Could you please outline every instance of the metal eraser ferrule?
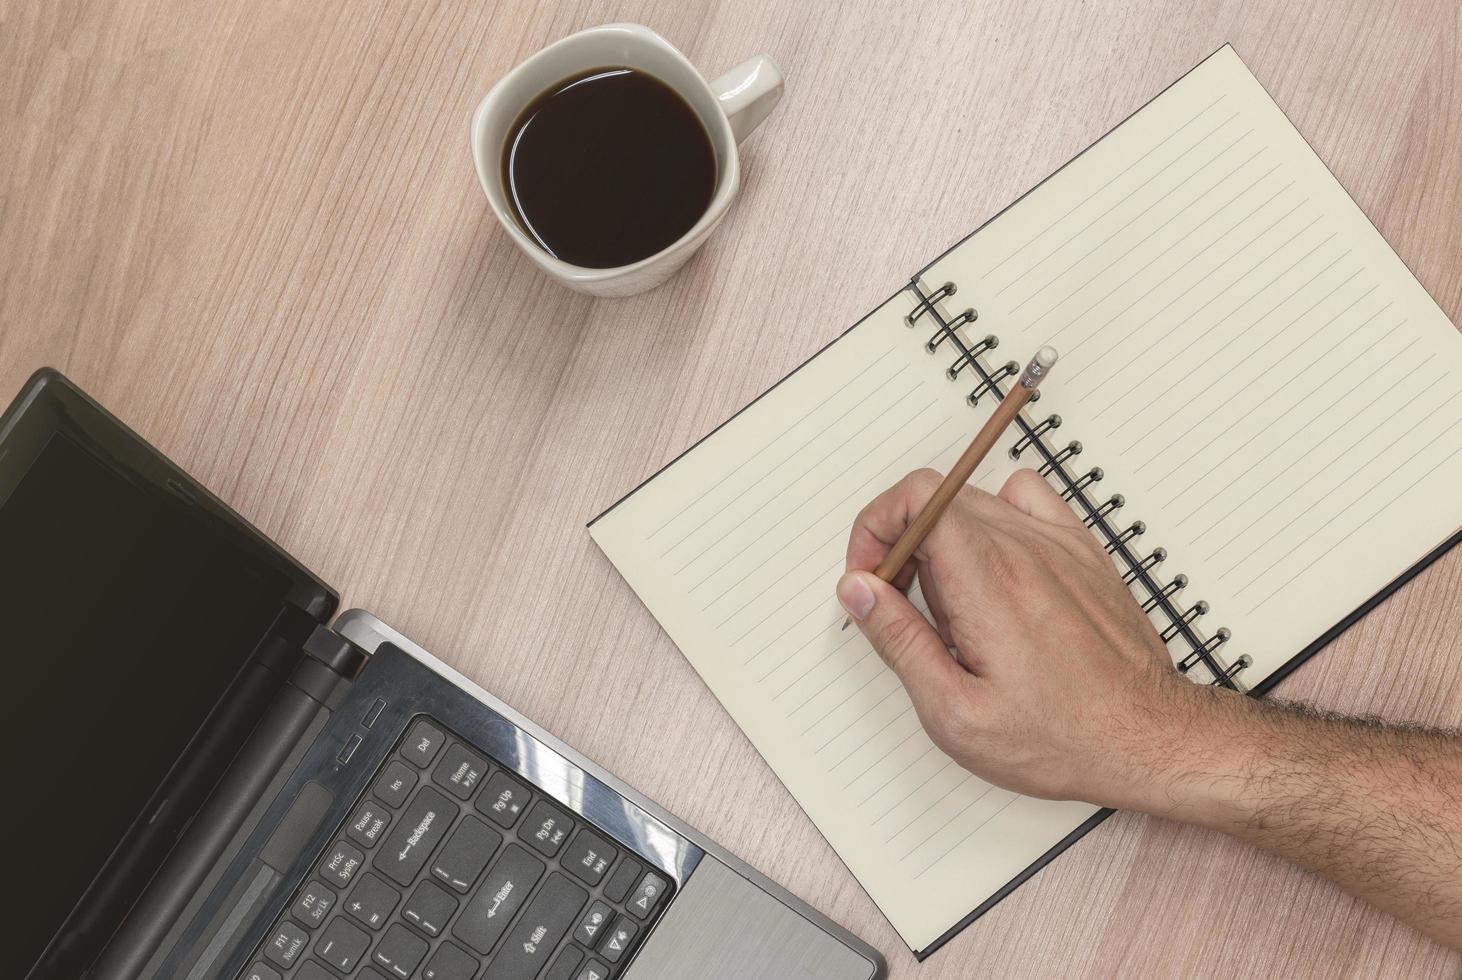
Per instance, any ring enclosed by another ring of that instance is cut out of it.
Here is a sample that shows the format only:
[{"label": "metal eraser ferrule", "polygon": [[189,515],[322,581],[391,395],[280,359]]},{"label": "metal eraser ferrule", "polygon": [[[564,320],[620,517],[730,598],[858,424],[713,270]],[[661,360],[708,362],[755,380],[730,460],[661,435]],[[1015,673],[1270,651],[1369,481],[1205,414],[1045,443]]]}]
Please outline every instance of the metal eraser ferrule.
[{"label": "metal eraser ferrule", "polygon": [[1057,361],[1058,355],[1054,348],[1048,345],[1039,349],[1025,368],[1019,381],[1022,387],[1033,390],[1038,387],[1041,382]]}]

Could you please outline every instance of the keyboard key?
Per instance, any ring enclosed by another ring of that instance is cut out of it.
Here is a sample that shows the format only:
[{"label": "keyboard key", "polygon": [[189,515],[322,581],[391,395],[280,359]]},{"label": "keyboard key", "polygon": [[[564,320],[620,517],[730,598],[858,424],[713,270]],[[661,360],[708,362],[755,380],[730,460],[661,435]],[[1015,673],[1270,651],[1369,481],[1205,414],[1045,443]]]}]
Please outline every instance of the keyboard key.
[{"label": "keyboard key", "polygon": [[531,980],[538,975],[576,920],[588,896],[588,892],[563,874],[555,872],[549,876],[543,887],[534,897],[513,928],[502,948],[494,957],[481,980]]},{"label": "keyboard key", "polygon": [[429,786],[423,786],[401,816],[400,821],[389,833],[378,854],[374,856],[373,867],[402,886],[411,885],[457,815],[459,808],[457,804]]},{"label": "keyboard key", "polygon": [[457,908],[457,898],[431,881],[422,881],[412,893],[402,911],[402,917],[433,937],[439,936]]},{"label": "keyboard key", "polygon": [[400,755],[416,766],[423,769],[429,766],[440,750],[445,740],[444,734],[437,728],[425,720],[419,720],[414,726],[402,746]]},{"label": "keyboard key", "polygon": [[383,936],[372,957],[373,963],[385,968],[387,972],[401,978],[410,977],[427,953],[429,945],[426,941],[413,934],[403,925],[396,923],[391,926]]},{"label": "keyboard key", "polygon": [[[336,980],[335,976],[318,963],[312,960],[308,960],[303,963],[297,972],[293,976],[292,980]],[[372,980],[363,975],[358,980]]]},{"label": "keyboard key", "polygon": [[391,759],[373,786],[373,794],[393,809],[398,809],[404,804],[419,777],[413,770],[397,759]]},{"label": "keyboard key", "polygon": [[373,930],[381,929],[400,900],[400,893],[374,874],[368,872],[364,874],[346,902],[344,908],[346,913]]},{"label": "keyboard key", "polygon": [[443,943],[432,956],[422,973],[423,980],[472,980],[480,965],[479,959],[456,946],[450,943]]},{"label": "keyboard key", "polygon": [[583,959],[583,953],[574,946],[570,945],[561,949],[559,953],[543,976],[542,980],[574,980],[577,970]]},{"label": "keyboard key", "polygon": [[487,762],[460,744],[454,744],[446,752],[432,774],[433,781],[464,801],[470,798],[487,770]]},{"label": "keyboard key", "polygon": [[666,886],[663,879],[652,872],[645,874],[627,905],[628,911],[633,915],[643,921],[650,916]]},{"label": "keyboard key", "polygon": [[272,968],[262,963],[256,963],[242,974],[241,980],[282,980],[281,974]]},{"label": "keyboard key", "polygon": [[583,915],[574,933],[574,938],[585,946],[593,948],[602,933],[614,917],[614,912],[610,906],[600,901],[595,901]]},{"label": "keyboard key", "polygon": [[313,951],[320,959],[343,972],[348,973],[354,969],[370,944],[370,936],[345,918],[335,917],[330,922],[315,944]]},{"label": "keyboard key", "polygon": [[489,954],[503,934],[532,889],[545,872],[546,866],[518,844],[509,844],[486,872],[480,885],[452,929],[452,933],[481,955]]},{"label": "keyboard key", "polygon": [[286,969],[293,966],[308,942],[308,936],[303,929],[292,921],[284,921],[277,926],[264,948],[264,955],[272,962]]},{"label": "keyboard key", "polygon": [[632,945],[638,932],[638,927],[628,918],[621,916],[616,924],[605,936],[598,950],[599,954],[611,964],[619,963],[625,956]]},{"label": "keyboard key", "polygon": [[460,893],[466,893],[485,867],[503,840],[502,835],[480,819],[470,815],[465,817],[452,833],[431,866],[431,874]]},{"label": "keyboard key", "polygon": [[319,870],[322,877],[338,887],[348,886],[364,860],[364,856],[360,850],[343,841],[338,841],[328,853]]},{"label": "keyboard key", "polygon": [[609,974],[609,968],[595,961],[589,960],[584,966],[578,975],[574,980],[605,980]]},{"label": "keyboard key", "polygon": [[380,805],[368,799],[359,806],[356,812],[347,825],[347,835],[364,847],[370,848],[379,842],[390,820],[390,814]]},{"label": "keyboard key", "polygon": [[[363,968],[356,980],[390,980],[377,970],[369,966]],[[332,975],[331,980],[335,980]],[[300,980],[300,978],[295,978],[295,980]]]},{"label": "keyboard key", "polygon": [[531,797],[530,791],[520,782],[501,770],[491,776],[483,792],[476,800],[476,807],[495,823],[508,830],[515,824]]},{"label": "keyboard key", "polygon": [[552,857],[559,851],[572,828],[572,821],[567,815],[544,800],[540,800],[531,809],[520,835],[526,838],[527,842],[545,856]]},{"label": "keyboard key", "polygon": [[310,936],[291,921],[282,921],[265,944],[265,957],[288,970],[300,956],[301,952],[310,940]]},{"label": "keyboard key", "polygon": [[333,891],[318,881],[311,881],[303,890],[291,910],[294,917],[309,928],[313,929],[323,923],[329,912],[334,906],[337,896]]},{"label": "keyboard key", "polygon": [[612,902],[621,903],[639,881],[643,872],[642,867],[633,859],[626,855],[610,876],[603,889],[604,896]]},{"label": "keyboard key", "polygon": [[597,885],[613,862],[617,852],[615,848],[597,834],[586,828],[579,831],[560,860],[561,866],[588,885]]}]

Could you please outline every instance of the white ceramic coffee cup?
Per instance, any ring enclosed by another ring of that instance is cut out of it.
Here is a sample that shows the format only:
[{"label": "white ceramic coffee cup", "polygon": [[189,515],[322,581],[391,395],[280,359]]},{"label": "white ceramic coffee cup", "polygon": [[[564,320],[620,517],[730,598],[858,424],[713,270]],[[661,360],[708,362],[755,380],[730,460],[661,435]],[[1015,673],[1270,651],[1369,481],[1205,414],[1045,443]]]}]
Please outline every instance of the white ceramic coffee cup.
[{"label": "white ceramic coffee cup", "polygon": [[[573,289],[601,296],[626,296],[652,288],[665,280],[693,254],[725,215],[739,187],[738,143],[766,118],[780,97],[783,82],[777,65],[766,55],[756,55],[709,84],[681,52],[649,28],[632,24],[612,24],[586,30],[560,40],[527,59],[494,85],[477,107],[471,125],[472,148],[478,176],[492,210],[512,240],[546,273]],[[502,179],[502,155],[512,124],[531,101],[564,79],[606,65],[641,69],[670,86],[695,110],[710,137],[717,165],[717,180],[709,206],[697,222],[675,242],[651,256],[631,264],[609,268],[587,268],[566,263],[547,252],[525,233],[512,213]]]}]

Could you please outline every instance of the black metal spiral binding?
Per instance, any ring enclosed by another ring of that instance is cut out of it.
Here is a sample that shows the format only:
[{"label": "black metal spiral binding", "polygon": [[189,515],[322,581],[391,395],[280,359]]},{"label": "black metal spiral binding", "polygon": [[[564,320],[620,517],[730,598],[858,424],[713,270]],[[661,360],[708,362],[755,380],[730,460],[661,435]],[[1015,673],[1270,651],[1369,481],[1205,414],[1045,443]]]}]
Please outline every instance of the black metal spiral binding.
[{"label": "black metal spiral binding", "polygon": [[999,382],[1009,377],[1017,376],[1021,369],[1019,364],[1012,360],[991,373],[987,372],[972,358],[971,362],[981,374],[981,382],[966,398],[966,402],[972,406],[976,405],[985,393],[993,391],[999,396],[1004,396],[998,386]]},{"label": "black metal spiral binding", "polygon": [[[1165,548],[1158,547],[1139,561],[1129,562],[1129,568],[1123,575],[1123,582],[1129,585],[1138,580],[1166,560],[1167,553]],[[1176,612],[1172,618],[1177,619]]]},{"label": "black metal spiral binding", "polygon": [[[978,318],[978,312],[973,308],[968,308],[946,323],[941,320],[941,328],[925,343],[925,349],[932,354],[946,338],[953,336],[952,331],[959,326],[975,322]],[[966,359],[971,355],[970,351],[965,351],[962,359]],[[990,339],[998,343],[997,339],[992,336]]]},{"label": "black metal spiral binding", "polygon": [[1107,543],[1104,547],[1109,554],[1146,531],[1145,521],[1137,520],[1132,524],[1115,539]]},{"label": "black metal spiral binding", "polygon": [[970,364],[974,358],[993,349],[998,346],[998,338],[993,335],[988,335],[966,352],[962,352],[952,365],[946,371],[946,376],[951,380],[956,380],[962,369]]},{"label": "black metal spiral binding", "polygon": [[1069,459],[1081,453],[1083,448],[1081,442],[1073,439],[1061,450],[1053,456],[1047,456],[1046,460],[1038,469],[1038,473],[1044,477],[1049,475]]},{"label": "black metal spiral binding", "polygon": [[1169,599],[1186,587],[1188,580],[1185,574],[1179,573],[1158,592],[1147,599],[1141,604],[1142,611],[1146,613],[1151,611],[1162,599]]},{"label": "black metal spiral binding", "polygon": [[915,325],[917,320],[926,313],[932,312],[934,308],[933,304],[956,293],[956,285],[951,282],[946,282],[927,295],[916,287],[915,291],[919,299],[919,305],[905,317],[905,322],[911,327]]},{"label": "black metal spiral binding", "polygon": [[[1121,531],[1113,522],[1114,515],[1126,502],[1120,492],[1099,503],[1086,492],[1102,478],[1099,466],[1077,476],[1063,464],[1082,451],[1079,441],[1057,451],[1043,437],[1061,423],[1056,415],[1036,424],[1019,414],[1015,423],[1021,434],[1011,454],[1015,458],[1028,449],[1035,449],[1041,460],[1039,473],[1056,479],[1060,494],[1075,505],[1086,526],[1095,530],[1107,551],[1127,567],[1122,579],[1130,588],[1142,587],[1149,597],[1142,602],[1145,612],[1159,611],[1171,624],[1160,632],[1165,642],[1180,641],[1191,651],[1178,660],[1178,669],[1186,673],[1201,662],[1213,679],[1211,684],[1241,690],[1236,676],[1253,661],[1246,654],[1227,664],[1217,654],[1231,634],[1221,626],[1212,637],[1203,638],[1194,624],[1209,608],[1202,600],[1181,611],[1173,599],[1188,581],[1181,573],[1163,584],[1154,571],[1167,557],[1166,550],[1158,546],[1142,557],[1131,548],[1142,531],[1132,531],[1141,525],[1139,520]],[[973,370],[980,383],[966,400],[975,405],[986,392],[1003,398],[1002,381],[1020,372],[1014,362],[992,370],[978,359],[994,347],[968,343],[956,332],[957,328],[976,319],[973,309],[947,319],[936,305],[956,292],[954,283],[946,283],[926,293],[918,276],[908,286],[917,303],[906,319],[910,326],[927,313],[938,326],[938,331],[925,346],[932,353],[947,339],[961,355],[951,370],[953,378],[967,365]]]},{"label": "black metal spiral binding", "polygon": [[1009,454],[1012,459],[1018,460],[1025,449],[1030,447],[1037,440],[1048,431],[1060,427],[1062,420],[1060,414],[1052,414],[1032,428],[1028,435],[1023,435],[1012,447]]},{"label": "black metal spiral binding", "polygon": [[1125,505],[1125,498],[1122,494],[1116,493],[1093,511],[1090,511],[1083,519],[1083,524],[1089,528],[1093,527],[1095,523],[1104,519]]}]

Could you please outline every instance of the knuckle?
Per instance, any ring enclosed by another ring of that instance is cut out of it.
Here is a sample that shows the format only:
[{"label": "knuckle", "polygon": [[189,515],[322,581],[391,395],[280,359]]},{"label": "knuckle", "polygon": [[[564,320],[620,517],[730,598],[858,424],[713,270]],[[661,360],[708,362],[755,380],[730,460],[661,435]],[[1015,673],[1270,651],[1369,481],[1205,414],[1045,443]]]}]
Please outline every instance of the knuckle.
[{"label": "knuckle", "polygon": [[1034,468],[1024,467],[1014,471],[1007,479],[1007,484],[1017,490],[1038,490],[1042,488],[1049,488],[1049,484]]},{"label": "knuckle", "polygon": [[911,489],[922,494],[932,494],[943,480],[942,474],[931,468],[925,467],[912,471],[906,478],[906,482]]},{"label": "knuckle", "polygon": [[890,668],[897,673],[902,673],[902,668],[907,665],[907,660],[917,641],[917,625],[904,618],[897,618],[886,623],[880,632],[877,645],[881,655]]}]

